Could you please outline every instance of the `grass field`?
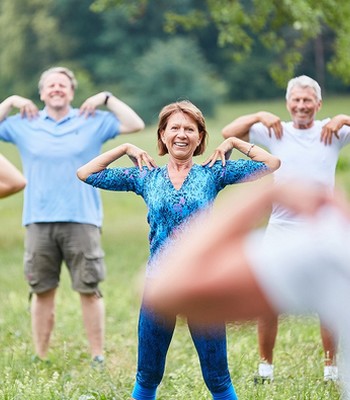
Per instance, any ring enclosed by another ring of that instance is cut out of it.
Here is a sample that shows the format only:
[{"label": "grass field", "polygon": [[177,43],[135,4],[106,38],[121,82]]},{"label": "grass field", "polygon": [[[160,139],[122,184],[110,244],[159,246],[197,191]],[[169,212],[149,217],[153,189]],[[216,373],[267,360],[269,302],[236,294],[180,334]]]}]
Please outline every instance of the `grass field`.
[{"label": "grass field", "polygon": [[[61,285],[58,294],[56,324],[49,357],[51,361],[49,365],[30,362],[33,351],[30,329],[30,316],[28,310],[28,289],[23,277],[22,265],[24,229],[21,225],[22,193],[0,201],[1,226],[0,238],[0,400],[58,399],[63,400],[128,399],[134,382],[137,346],[136,337],[138,310],[140,301],[136,283],[148,256],[146,209],[141,199],[132,194],[102,192],[105,214],[103,232],[103,242],[108,270],[108,277],[102,285],[106,306],[106,347],[107,365],[103,372],[91,368],[85,335],[83,330],[78,295],[71,290],[67,272],[63,268]],[[303,318],[282,316],[275,352],[275,381],[272,385],[254,386],[253,377],[258,361],[256,327],[254,322],[243,324],[230,324],[228,328],[228,345],[229,363],[233,381],[240,400],[259,399],[271,399],[278,400],[297,399],[304,400],[339,399],[339,392],[336,386],[322,383],[323,361],[318,319],[314,317]],[[201,400],[210,398],[202,380],[197,357],[186,327],[180,320],[169,351],[166,373],[158,393],[159,400]],[[216,118],[208,121],[210,140],[207,155],[221,140],[220,130],[232,119],[240,115],[263,109],[276,113],[285,119],[289,119],[283,102],[230,104],[219,110]],[[149,127],[142,133],[119,138],[112,144],[130,141],[149,151],[152,155],[156,154],[155,127]],[[350,102],[348,98],[326,99],[326,104],[319,114],[319,118],[340,113],[349,113]],[[343,149],[337,175],[337,181],[350,195],[349,160],[350,150]],[[17,150],[12,146],[1,142],[0,151],[20,166]],[[129,165],[129,161],[125,159],[120,163]],[[237,190],[231,187],[227,192]],[[158,159],[160,164],[166,162]]]}]

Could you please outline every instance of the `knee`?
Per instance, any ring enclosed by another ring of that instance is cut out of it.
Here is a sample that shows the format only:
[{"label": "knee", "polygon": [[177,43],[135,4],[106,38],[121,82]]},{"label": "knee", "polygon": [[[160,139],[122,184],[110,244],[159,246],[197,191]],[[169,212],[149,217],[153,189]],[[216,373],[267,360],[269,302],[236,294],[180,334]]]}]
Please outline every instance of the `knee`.
[{"label": "knee", "polygon": [[206,385],[211,393],[220,393],[225,391],[232,386],[232,383],[230,375],[228,369],[225,370],[218,373],[218,371],[203,371],[203,377]]}]

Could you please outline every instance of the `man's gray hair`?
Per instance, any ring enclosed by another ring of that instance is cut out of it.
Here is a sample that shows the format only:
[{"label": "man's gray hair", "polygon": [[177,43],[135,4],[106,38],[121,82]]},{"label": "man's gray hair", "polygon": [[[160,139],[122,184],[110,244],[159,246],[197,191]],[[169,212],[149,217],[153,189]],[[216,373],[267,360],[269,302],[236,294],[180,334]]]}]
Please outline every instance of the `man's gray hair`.
[{"label": "man's gray hair", "polygon": [[38,85],[39,93],[41,92],[43,85],[44,80],[48,77],[47,76],[53,73],[60,73],[66,75],[69,79],[70,80],[72,89],[74,90],[77,88],[78,84],[73,72],[67,68],[58,66],[57,67],[53,67],[48,69],[41,74]]},{"label": "man's gray hair", "polygon": [[322,99],[321,89],[318,83],[313,79],[305,75],[301,75],[292,79],[288,82],[286,93],[286,100],[288,100],[290,96],[291,90],[295,87],[307,88],[309,87],[313,89],[315,93],[316,97],[318,101],[321,101]]}]

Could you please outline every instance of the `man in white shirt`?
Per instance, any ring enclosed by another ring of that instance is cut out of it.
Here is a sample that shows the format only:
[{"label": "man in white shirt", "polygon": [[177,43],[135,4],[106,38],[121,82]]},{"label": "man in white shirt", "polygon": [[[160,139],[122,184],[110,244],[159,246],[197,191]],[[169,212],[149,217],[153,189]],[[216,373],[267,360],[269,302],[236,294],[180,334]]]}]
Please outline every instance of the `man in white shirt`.
[{"label": "man in white shirt", "polygon": [[[290,80],[287,87],[286,96],[286,105],[291,117],[291,122],[283,122],[276,115],[263,111],[239,117],[226,126],[222,132],[225,138],[234,136],[266,147],[270,152],[281,160],[281,168],[274,173],[275,184],[280,184],[292,179],[312,185],[321,185],[333,192],[336,166],[340,150],[350,142],[350,117],[346,115],[338,115],[332,119],[316,120],[316,115],[322,105],[321,89],[317,82],[308,76],[303,75]],[[278,320],[277,316],[267,318],[260,318],[258,322],[259,351],[261,360],[258,373],[258,382],[274,379],[273,353],[278,327]],[[274,203],[264,239],[272,245],[281,236],[298,228],[304,222],[302,216],[293,214],[290,210]],[[321,334],[325,357],[324,380],[337,380],[336,353],[336,340],[330,332],[321,323]]]}]

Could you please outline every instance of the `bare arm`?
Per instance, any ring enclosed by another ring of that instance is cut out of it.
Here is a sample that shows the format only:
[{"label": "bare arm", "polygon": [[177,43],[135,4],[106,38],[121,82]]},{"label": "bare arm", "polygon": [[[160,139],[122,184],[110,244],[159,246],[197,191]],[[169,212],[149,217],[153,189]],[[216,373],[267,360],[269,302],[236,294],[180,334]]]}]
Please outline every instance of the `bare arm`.
[{"label": "bare arm", "polygon": [[22,116],[31,119],[38,115],[38,109],[36,105],[30,100],[20,96],[14,95],[5,99],[0,105],[0,122],[4,120],[13,108],[18,108]]},{"label": "bare arm", "polygon": [[121,125],[120,126],[121,133],[129,133],[139,131],[144,129],[145,125],[143,121],[139,116],[132,108],[122,101],[113,95],[107,92],[102,92],[90,97],[84,101],[80,108],[80,113],[86,116],[93,114],[95,112],[96,108],[105,105],[119,120]]},{"label": "bare arm", "polygon": [[291,182],[285,186],[255,186],[253,192],[247,194],[247,190],[235,197],[230,196],[209,218],[196,224],[194,220],[190,229],[161,260],[158,275],[146,287],[145,302],[151,307],[166,315],[183,314],[200,323],[214,323],[226,320],[249,319],[264,315],[273,315],[275,312],[255,278],[245,253],[245,241],[247,236],[270,212],[272,202],[279,203],[300,214],[314,215],[322,206],[330,204],[338,207],[349,221],[349,206],[342,197],[338,198],[332,196],[322,189],[303,186]]},{"label": "bare arm", "polygon": [[338,131],[345,125],[350,126],[350,116],[343,114],[339,114],[331,119],[327,124],[323,126],[321,133],[321,141],[326,145],[331,145],[333,137],[334,135],[338,140],[339,138]]},{"label": "bare arm", "polygon": [[202,164],[204,165],[209,164],[209,167],[213,165],[217,159],[221,159],[224,166],[226,161],[230,155],[232,150],[236,149],[253,160],[263,162],[269,168],[269,172],[273,172],[279,168],[280,164],[280,160],[276,157],[260,147],[237,138],[238,137],[232,137],[225,140],[221,145],[217,147],[213,154]]},{"label": "bare arm", "polygon": [[26,184],[26,180],[20,171],[9,161],[5,157],[0,154],[0,198],[3,198],[18,192],[24,188]]},{"label": "bare arm", "polygon": [[276,138],[281,138],[283,133],[280,118],[273,114],[268,112],[263,111],[252,114],[250,114],[243,116],[239,117],[223,128],[222,135],[226,138],[232,137],[236,137],[245,141],[249,141],[249,131],[252,125],[259,122],[263,123],[268,129],[270,137],[274,131]]},{"label": "bare arm", "polygon": [[110,150],[98,156],[83,166],[79,168],[77,172],[77,176],[84,182],[92,173],[99,172],[105,169],[112,163],[123,156],[126,155],[132,160],[135,165],[142,169],[142,165],[144,164],[150,169],[157,166],[152,157],[149,156],[147,152],[129,143],[125,143]]}]

